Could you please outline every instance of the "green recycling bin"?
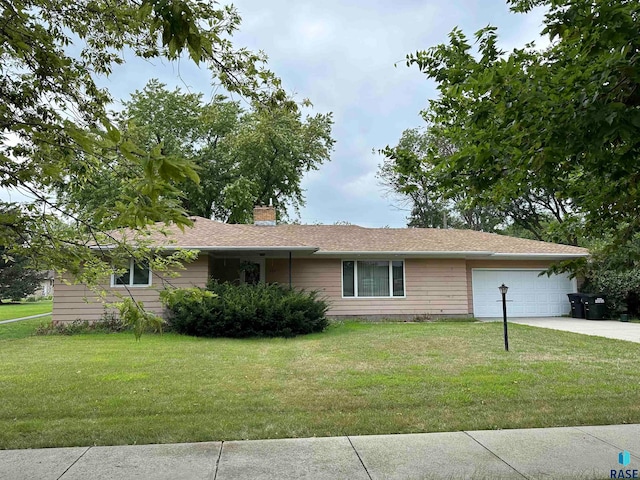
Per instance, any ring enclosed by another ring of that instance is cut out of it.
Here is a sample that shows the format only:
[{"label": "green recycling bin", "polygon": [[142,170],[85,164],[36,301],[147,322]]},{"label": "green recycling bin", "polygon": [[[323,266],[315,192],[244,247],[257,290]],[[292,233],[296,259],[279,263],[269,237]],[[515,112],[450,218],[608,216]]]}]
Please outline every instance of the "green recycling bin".
[{"label": "green recycling bin", "polygon": [[601,320],[605,318],[606,312],[606,303],[604,295],[588,294],[583,294],[582,301],[584,305],[585,318],[591,320]]}]

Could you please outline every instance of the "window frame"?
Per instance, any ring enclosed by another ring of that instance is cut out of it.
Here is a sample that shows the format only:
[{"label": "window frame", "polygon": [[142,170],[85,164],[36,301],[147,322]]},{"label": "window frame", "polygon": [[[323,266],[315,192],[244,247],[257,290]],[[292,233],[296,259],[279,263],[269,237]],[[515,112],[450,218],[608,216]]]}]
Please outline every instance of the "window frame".
[{"label": "window frame", "polygon": [[[341,295],[343,299],[399,299],[406,298],[407,294],[406,275],[406,262],[404,258],[396,259],[386,259],[363,258],[359,259],[351,258],[341,259]],[[367,262],[365,261],[380,262],[388,262],[389,280],[389,296],[360,296],[358,290],[358,262]],[[345,262],[354,262],[354,296],[344,296],[344,266]],[[402,262],[402,267],[403,295],[393,295],[393,262]]]},{"label": "window frame", "polygon": [[148,273],[148,283],[144,284],[136,284],[132,283],[134,278],[134,272],[135,262],[134,258],[130,258],[128,270],[129,270],[129,282],[126,284],[121,284],[116,282],[116,279],[121,276],[116,273],[111,273],[111,279],[110,286],[113,288],[144,288],[152,286],[152,272],[149,264],[147,267]]}]

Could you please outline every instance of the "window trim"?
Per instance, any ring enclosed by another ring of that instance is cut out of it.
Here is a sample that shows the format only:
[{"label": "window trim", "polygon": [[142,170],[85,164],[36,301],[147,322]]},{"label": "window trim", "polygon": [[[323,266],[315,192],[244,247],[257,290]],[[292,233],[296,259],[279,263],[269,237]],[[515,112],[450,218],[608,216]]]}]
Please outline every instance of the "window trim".
[{"label": "window trim", "polygon": [[125,284],[119,284],[116,282],[116,278],[119,277],[116,273],[111,273],[111,279],[110,286],[113,288],[144,288],[152,286],[152,272],[150,266],[148,266],[148,273],[149,271],[148,279],[148,283],[144,284],[133,284],[134,268],[135,263],[134,258],[130,258],[129,263],[129,283]]},{"label": "window trim", "polygon": [[[407,294],[406,275],[406,262],[404,258],[388,259],[384,258],[380,259],[370,258],[362,258],[358,259],[352,258],[341,259],[341,295],[343,299],[401,299],[406,298]],[[358,295],[358,267],[357,265],[359,261],[377,261],[375,262],[385,261],[388,263],[389,275],[389,286],[390,294],[387,296],[362,296]],[[354,262],[354,296],[344,296],[344,262]],[[393,296],[393,263],[398,261],[402,262],[403,284],[403,296]]]}]

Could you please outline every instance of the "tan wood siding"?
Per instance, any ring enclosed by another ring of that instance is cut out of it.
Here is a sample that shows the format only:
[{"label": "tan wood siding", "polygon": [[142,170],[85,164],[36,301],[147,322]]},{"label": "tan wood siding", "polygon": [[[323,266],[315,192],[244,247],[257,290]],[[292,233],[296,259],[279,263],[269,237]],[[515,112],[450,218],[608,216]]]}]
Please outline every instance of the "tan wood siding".
[{"label": "tan wood siding", "polygon": [[62,279],[56,280],[56,288],[54,297],[52,318],[54,322],[69,322],[80,319],[92,321],[99,320],[105,312],[105,303],[117,301],[119,297],[131,295],[136,301],[143,301],[146,309],[158,314],[163,314],[163,308],[159,300],[159,291],[168,286],[179,287],[205,286],[208,274],[208,259],[206,255],[200,255],[196,260],[186,265],[184,270],[177,270],[178,277],[161,276],[157,274],[153,274],[151,287],[129,287],[128,291],[123,287],[110,287],[110,279],[106,279],[102,286],[107,295],[105,299],[100,299],[96,293],[83,284],[74,283],[68,284]]},{"label": "tan wood siding", "polygon": [[472,280],[472,269],[477,268],[484,268],[507,269],[511,268],[518,269],[546,269],[555,262],[550,261],[538,260],[467,260],[467,270],[466,268],[467,280],[468,312],[473,316],[473,303]]},{"label": "tan wood siding", "polygon": [[[378,316],[411,315],[465,315],[473,313],[472,282],[472,268],[549,268],[551,261],[472,260],[456,259],[405,259],[405,298],[342,298],[341,258],[292,258],[292,279],[294,287],[320,291],[330,303],[329,316],[357,316],[374,315]],[[104,301],[97,298],[95,293],[82,284],[68,285],[58,280],[54,297],[53,314],[54,321],[99,320],[105,312]],[[142,300],[150,311],[162,314],[162,308],[158,296],[159,290],[169,285],[177,287],[206,286],[210,261],[206,255],[202,255],[186,267],[177,278],[161,278],[154,274],[152,287],[130,287],[131,294],[137,300]],[[266,282],[275,282],[287,285],[289,280],[288,259],[267,259],[265,265]],[[128,295],[123,287],[112,288],[107,281],[103,287],[108,294],[106,302],[117,301],[117,293]]]},{"label": "tan wood siding", "polygon": [[[445,315],[464,315],[468,314],[467,283],[465,260],[451,259],[447,260],[435,259],[405,259],[405,298],[342,298],[341,269],[342,259],[304,259],[294,258],[292,266],[292,282],[294,287],[321,291],[330,303],[329,316],[395,315],[420,315],[424,314]],[[288,284],[288,260],[276,259],[267,259],[266,268],[266,281]]]}]

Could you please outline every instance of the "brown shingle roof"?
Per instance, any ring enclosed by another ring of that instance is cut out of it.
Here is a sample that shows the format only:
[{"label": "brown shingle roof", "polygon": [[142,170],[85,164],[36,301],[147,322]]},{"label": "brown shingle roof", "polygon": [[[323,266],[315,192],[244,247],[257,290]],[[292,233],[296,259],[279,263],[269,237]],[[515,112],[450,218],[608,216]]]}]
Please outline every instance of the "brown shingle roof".
[{"label": "brown shingle roof", "polygon": [[311,244],[319,247],[319,252],[479,252],[486,252],[508,254],[555,254],[584,255],[588,253],[586,249],[565,245],[531,240],[469,230],[418,228],[365,228],[357,226],[323,225],[279,225],[272,228],[280,234],[302,243]]},{"label": "brown shingle roof", "polygon": [[285,248],[311,250],[316,250],[303,243],[279,235],[270,227],[239,224],[228,224],[200,217],[190,217],[193,222],[193,227],[187,227],[182,230],[174,225],[167,227],[159,225],[157,230],[152,231],[150,236],[137,237],[147,239],[155,245],[179,248],[193,248],[206,249],[255,248],[276,249]]},{"label": "brown shingle roof", "polygon": [[410,228],[395,229],[389,228],[366,228],[353,225],[288,225],[266,226],[227,224],[199,217],[193,217],[194,226],[181,231],[176,226],[167,228],[169,237],[156,233],[150,237],[157,244],[176,247],[189,247],[210,250],[250,249],[273,250],[307,250],[311,253],[317,250],[316,254],[347,253],[391,253],[449,255],[489,255],[512,255],[586,256],[588,251],[582,248],[468,230]]}]

